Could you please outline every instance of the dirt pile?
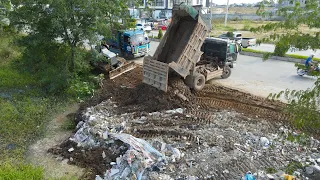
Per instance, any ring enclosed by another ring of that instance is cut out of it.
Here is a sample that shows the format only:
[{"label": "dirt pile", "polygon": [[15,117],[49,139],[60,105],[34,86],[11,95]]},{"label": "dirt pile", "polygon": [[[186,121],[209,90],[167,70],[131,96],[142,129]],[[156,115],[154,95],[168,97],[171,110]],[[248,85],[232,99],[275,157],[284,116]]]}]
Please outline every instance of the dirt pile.
[{"label": "dirt pile", "polygon": [[[88,169],[91,173],[87,173],[81,178],[86,179],[94,179],[96,175],[105,173],[108,168],[109,170],[112,166],[109,164],[116,161],[116,158],[125,153],[128,149],[122,142],[118,141],[114,143],[112,148],[104,146],[105,147],[93,147],[89,149],[78,147],[76,143],[70,140],[67,140],[60,145],[60,146],[48,149],[50,150],[47,151],[53,154],[61,156],[68,161],[69,164],[77,165],[77,166]],[[105,157],[101,156],[105,153]]]},{"label": "dirt pile", "polygon": [[[189,106],[194,99],[194,94],[191,93],[190,89],[185,86],[183,80],[178,78],[172,79],[169,83],[168,92],[166,93],[160,90],[146,84],[142,84],[143,76],[143,70],[141,66],[139,66],[133,70],[126,73],[112,80],[108,79],[104,80],[103,85],[102,91],[96,95],[88,102],[82,106],[81,111],[88,107],[98,104],[104,100],[111,99],[117,103],[119,107],[119,112],[130,112],[143,111],[150,112],[181,107],[184,106]],[[177,94],[183,94],[190,100],[186,102],[177,96]]]}]

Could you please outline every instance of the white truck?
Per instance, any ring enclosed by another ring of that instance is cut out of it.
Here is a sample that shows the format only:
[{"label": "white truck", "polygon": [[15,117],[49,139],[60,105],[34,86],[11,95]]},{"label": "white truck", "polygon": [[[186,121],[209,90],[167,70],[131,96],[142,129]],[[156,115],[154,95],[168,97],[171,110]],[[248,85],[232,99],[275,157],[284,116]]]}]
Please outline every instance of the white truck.
[{"label": "white truck", "polygon": [[252,47],[252,46],[256,46],[256,39],[254,38],[242,38],[242,39],[241,43],[243,48]]}]

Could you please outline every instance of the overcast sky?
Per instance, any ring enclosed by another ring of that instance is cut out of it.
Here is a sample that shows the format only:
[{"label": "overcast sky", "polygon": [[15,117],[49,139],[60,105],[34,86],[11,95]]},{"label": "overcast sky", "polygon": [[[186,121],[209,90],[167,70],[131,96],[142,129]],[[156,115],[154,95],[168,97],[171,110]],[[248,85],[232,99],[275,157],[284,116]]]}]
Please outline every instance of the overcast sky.
[{"label": "overcast sky", "polygon": [[[236,4],[243,3],[255,3],[260,1],[262,0],[240,0],[242,1],[236,0],[229,0],[229,4],[238,3]],[[215,3],[220,5],[227,4],[227,0],[212,0],[212,3]]]}]

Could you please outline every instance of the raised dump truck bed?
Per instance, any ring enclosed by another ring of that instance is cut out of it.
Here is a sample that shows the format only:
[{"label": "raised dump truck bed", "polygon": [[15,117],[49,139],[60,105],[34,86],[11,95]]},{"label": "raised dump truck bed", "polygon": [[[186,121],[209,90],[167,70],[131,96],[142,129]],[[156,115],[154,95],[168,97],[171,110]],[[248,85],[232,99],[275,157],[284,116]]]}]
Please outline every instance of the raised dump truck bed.
[{"label": "raised dump truck bed", "polygon": [[172,14],[173,14],[171,23],[159,45],[153,57],[149,56],[145,57],[143,66],[144,72],[144,77],[143,82],[167,92],[168,77],[169,78],[171,74],[177,74],[188,81],[187,85],[194,89],[194,87],[191,83],[196,81],[199,75],[204,82],[207,80],[207,73],[202,73],[206,75],[200,73],[197,65],[203,53],[201,48],[210,30],[210,23],[204,18],[202,16],[200,8],[196,8],[183,4],[173,6]]}]

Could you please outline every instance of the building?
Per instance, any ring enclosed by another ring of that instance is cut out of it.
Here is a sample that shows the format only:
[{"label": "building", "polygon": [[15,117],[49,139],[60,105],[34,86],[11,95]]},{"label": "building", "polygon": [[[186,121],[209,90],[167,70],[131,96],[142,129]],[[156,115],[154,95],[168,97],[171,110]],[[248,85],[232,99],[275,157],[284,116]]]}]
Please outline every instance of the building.
[{"label": "building", "polygon": [[209,4],[210,0],[155,0],[151,3],[148,2],[148,0],[142,0],[143,2],[141,6],[135,8],[131,8],[130,11],[130,15],[131,13],[134,17],[147,18],[148,15],[152,17],[148,17],[148,18],[161,19],[167,19],[171,18],[172,14],[172,8],[174,4],[187,3],[185,4],[192,5],[201,5],[204,7],[209,7]]},{"label": "building", "polygon": [[286,7],[295,6],[296,2],[300,2],[300,6],[303,7],[305,7],[308,1],[309,0],[285,0],[280,4],[279,5],[279,6]]}]

